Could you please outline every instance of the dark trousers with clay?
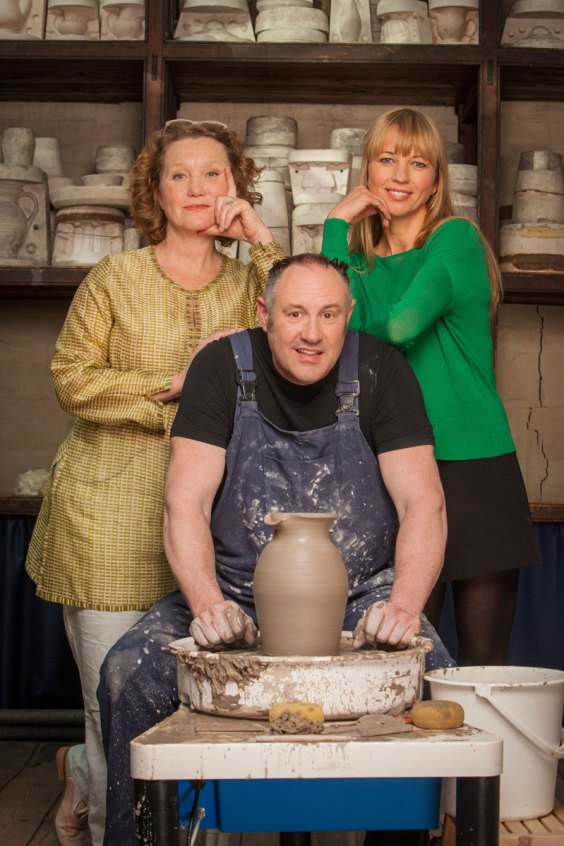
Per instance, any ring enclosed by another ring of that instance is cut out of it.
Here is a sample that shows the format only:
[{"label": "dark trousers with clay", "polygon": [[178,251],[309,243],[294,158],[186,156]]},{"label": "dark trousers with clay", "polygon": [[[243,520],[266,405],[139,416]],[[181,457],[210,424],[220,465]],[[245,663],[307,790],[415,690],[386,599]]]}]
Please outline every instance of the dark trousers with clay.
[{"label": "dark trousers with clay", "polygon": [[[134,819],[134,793],[129,764],[129,747],[130,741],[173,713],[179,706],[175,656],[166,651],[166,647],[174,640],[187,636],[192,616],[180,592],[176,591],[166,596],[143,616],[117,643],[109,652],[102,666],[98,695],[105,749],[108,762],[108,785],[106,826],[104,846],[135,846]],[[344,623],[344,630],[352,630],[361,616],[373,602],[389,598],[393,574],[386,573],[379,579],[382,583],[349,604]],[[426,656],[427,670],[452,665],[453,661],[433,628],[424,620],[422,634],[434,641],[435,649]],[[255,618],[254,608],[242,605],[249,615]]]}]

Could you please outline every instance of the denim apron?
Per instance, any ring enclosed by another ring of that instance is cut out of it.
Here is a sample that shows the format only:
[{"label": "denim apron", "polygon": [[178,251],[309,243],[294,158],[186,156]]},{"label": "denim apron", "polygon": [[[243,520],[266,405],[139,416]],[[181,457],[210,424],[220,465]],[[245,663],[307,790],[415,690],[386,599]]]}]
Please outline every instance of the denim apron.
[{"label": "denim apron", "polygon": [[[272,536],[272,529],[263,522],[268,511],[313,512],[334,512],[338,515],[331,532],[331,538],[341,552],[349,577],[348,617],[357,618],[374,600],[372,592],[383,580],[377,576],[391,566],[398,523],[395,508],[384,485],[378,463],[361,430],[359,422],[358,333],[349,331],[340,357],[336,394],[338,402],[335,423],[326,427],[300,432],[282,430],[266,419],[259,411],[255,397],[256,382],[249,333],[237,333],[229,336],[237,366],[238,396],[233,433],[226,454],[226,481],[211,520],[218,580],[223,593],[248,609],[253,604],[252,583],[257,557]],[[388,582],[393,573],[386,573],[384,581]]]},{"label": "denim apron", "polygon": [[[377,461],[360,430],[358,412],[358,334],[349,331],[339,363],[337,423],[307,432],[288,432],[275,427],[259,412],[255,398],[256,382],[248,333],[231,334],[240,387],[233,435],[226,453],[226,482],[210,522],[216,551],[218,581],[225,597],[237,601],[256,622],[251,585],[258,555],[272,536],[272,530],[262,522],[269,510],[317,512],[334,511],[338,514],[331,537],[342,553],[349,576],[349,597],[344,624],[345,630],[353,630],[359,618],[375,602],[389,599],[395,573],[391,562],[397,530],[396,512],[384,486]],[[186,636],[193,616],[178,589],[163,598],[110,650],[102,667],[98,696],[108,765],[107,813],[104,846],[134,846],[132,781],[129,775],[129,742],[178,708],[176,657],[166,650],[171,641]],[[426,670],[453,664],[439,637],[423,615],[421,634],[432,639],[435,649],[426,654]]]}]

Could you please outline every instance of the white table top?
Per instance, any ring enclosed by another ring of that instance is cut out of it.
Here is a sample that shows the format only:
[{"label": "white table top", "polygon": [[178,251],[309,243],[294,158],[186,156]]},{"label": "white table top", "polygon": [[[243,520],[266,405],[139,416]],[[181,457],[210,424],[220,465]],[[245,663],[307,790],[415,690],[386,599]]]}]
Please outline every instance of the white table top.
[{"label": "white table top", "polygon": [[302,739],[287,735],[268,735],[268,722],[210,717],[183,708],[131,742],[131,769],[133,778],[148,780],[310,778],[467,777],[498,776],[502,770],[502,739],[467,725],[452,731],[431,731],[416,729],[410,732],[366,738],[353,736],[348,723],[325,725],[325,735],[312,735]]}]

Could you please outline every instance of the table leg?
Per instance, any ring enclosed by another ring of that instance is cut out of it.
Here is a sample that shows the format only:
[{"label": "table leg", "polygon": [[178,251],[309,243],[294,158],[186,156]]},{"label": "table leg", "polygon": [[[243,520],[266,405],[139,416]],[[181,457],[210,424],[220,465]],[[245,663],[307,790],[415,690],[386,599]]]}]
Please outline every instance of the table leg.
[{"label": "table leg", "polygon": [[279,835],[279,846],[310,846],[311,839],[309,832],[281,832]]},{"label": "table leg", "polygon": [[135,791],[135,817],[136,843],[145,846],[178,846],[178,787],[176,781],[148,781],[136,779],[134,783]]},{"label": "table leg", "polygon": [[498,775],[490,777],[458,777],[457,782],[456,819],[456,846],[499,846],[499,798],[500,780]]}]

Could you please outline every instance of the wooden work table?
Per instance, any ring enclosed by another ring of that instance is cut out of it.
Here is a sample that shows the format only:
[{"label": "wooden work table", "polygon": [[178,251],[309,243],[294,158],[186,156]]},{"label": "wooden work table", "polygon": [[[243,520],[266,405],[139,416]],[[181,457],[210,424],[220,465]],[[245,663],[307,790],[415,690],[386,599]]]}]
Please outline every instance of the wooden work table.
[{"label": "wooden work table", "polygon": [[[325,735],[314,735],[299,740],[290,735],[269,735],[267,722],[229,719],[223,731],[219,719],[182,708],[173,715],[135,739],[131,745],[131,770],[136,786],[136,813],[139,841],[151,846],[176,846],[178,834],[177,781],[182,780],[362,779],[457,778],[457,846],[497,846],[499,815],[499,778],[502,768],[502,740],[487,733],[466,725],[454,731],[428,731],[417,729],[410,732],[372,737],[353,736],[354,723],[326,724]],[[354,824],[354,807],[348,830],[366,828]],[[285,843],[303,843],[291,835],[285,838]],[[378,829],[378,819],[374,819],[373,828]]]}]

